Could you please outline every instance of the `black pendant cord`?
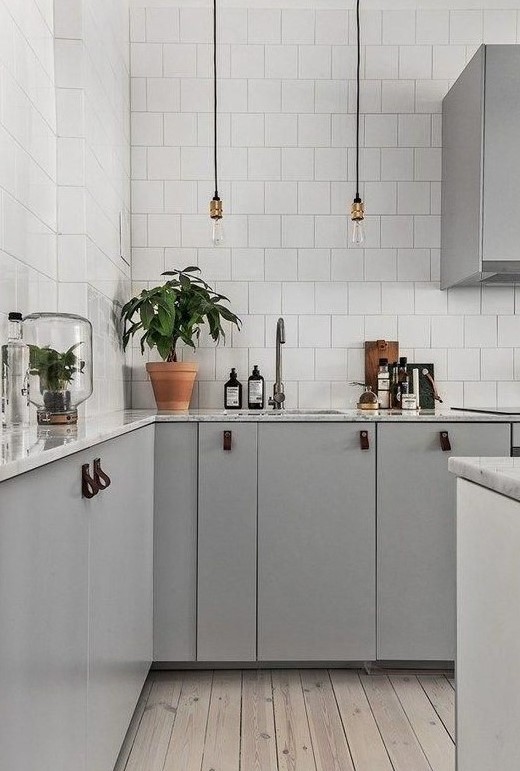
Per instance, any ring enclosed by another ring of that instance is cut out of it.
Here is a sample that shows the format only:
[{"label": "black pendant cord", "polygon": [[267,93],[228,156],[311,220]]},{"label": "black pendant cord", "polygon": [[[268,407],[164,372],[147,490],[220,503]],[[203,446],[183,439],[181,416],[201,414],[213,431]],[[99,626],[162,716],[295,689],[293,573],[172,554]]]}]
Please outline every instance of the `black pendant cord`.
[{"label": "black pendant cord", "polygon": [[217,126],[218,106],[217,81],[217,0],[213,0],[213,70],[214,114],[214,181],[215,185],[214,200],[219,200],[218,187],[218,130]]},{"label": "black pendant cord", "polygon": [[361,56],[360,25],[360,0],[357,0],[356,7],[357,50],[357,59],[356,82],[357,89],[356,98],[356,196],[355,198],[356,202],[361,201],[359,190],[359,167],[360,145],[360,78]]}]

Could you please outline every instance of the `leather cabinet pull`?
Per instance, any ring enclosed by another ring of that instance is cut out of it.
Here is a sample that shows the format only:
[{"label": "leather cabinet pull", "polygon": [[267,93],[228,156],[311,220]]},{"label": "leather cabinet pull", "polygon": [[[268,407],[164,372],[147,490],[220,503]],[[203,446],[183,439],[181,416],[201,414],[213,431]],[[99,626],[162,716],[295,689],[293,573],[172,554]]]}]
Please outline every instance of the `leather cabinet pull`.
[{"label": "leather cabinet pull", "polygon": [[448,432],[446,431],[441,431],[440,434],[440,443],[442,451],[445,452],[451,451],[451,445]]},{"label": "leather cabinet pull", "polygon": [[223,433],[223,450],[226,451],[231,451],[232,449],[232,431],[230,430],[224,430]]},{"label": "leather cabinet pull", "polygon": [[361,431],[360,432],[360,446],[361,450],[365,451],[370,449],[369,439],[369,435],[367,430],[363,430]]},{"label": "leather cabinet pull", "polygon": [[85,498],[90,499],[97,495],[99,491],[99,487],[94,478],[91,477],[89,464],[82,464],[82,496]]},{"label": "leather cabinet pull", "polygon": [[94,480],[100,490],[103,490],[110,486],[111,480],[109,476],[102,470],[101,465],[101,458],[94,459]]}]

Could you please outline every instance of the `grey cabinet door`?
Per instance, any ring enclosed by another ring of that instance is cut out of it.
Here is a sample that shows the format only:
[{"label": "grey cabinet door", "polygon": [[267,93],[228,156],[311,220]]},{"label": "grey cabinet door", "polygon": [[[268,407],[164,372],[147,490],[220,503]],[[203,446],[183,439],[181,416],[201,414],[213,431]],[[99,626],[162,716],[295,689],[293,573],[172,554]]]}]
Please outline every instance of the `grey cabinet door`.
[{"label": "grey cabinet door", "polygon": [[197,446],[198,428],[196,423],[156,424],[155,497],[154,532],[154,662],[179,662],[196,661],[197,513]]},{"label": "grey cabinet door", "polygon": [[[257,513],[257,425],[252,423],[201,423],[199,429],[199,499],[198,522],[198,602],[197,657],[198,661],[254,661],[256,657],[256,535]],[[231,450],[223,450],[223,433],[231,430]]]},{"label": "grey cabinet door", "polygon": [[[375,655],[375,434],[373,426],[356,424],[291,423],[282,425],[259,425],[258,536],[258,658],[262,661],[358,661],[374,659]],[[369,451],[360,449],[360,428],[369,433],[370,447]]]},{"label": "grey cabinet door", "polygon": [[89,602],[89,667],[88,690],[87,771],[107,771],[113,767],[152,661],[153,567],[153,490],[154,426],[148,426],[103,444],[90,451],[92,457],[101,457],[102,467],[111,478],[111,486],[97,495],[90,515]]},{"label": "grey cabinet door", "polygon": [[[510,424],[455,423],[417,424],[379,424],[378,429],[378,517],[377,540],[378,564],[378,660],[427,660],[450,661],[455,657],[456,578],[455,544],[456,480],[448,471],[447,464],[449,456],[504,456],[510,453]],[[452,452],[441,451],[440,431],[448,432]]]},{"label": "grey cabinet door", "polygon": [[0,484],[0,768],[12,771],[72,771],[85,771],[85,734],[87,701],[88,521],[93,502],[81,498],[81,464],[86,462],[86,453],[80,453]]}]

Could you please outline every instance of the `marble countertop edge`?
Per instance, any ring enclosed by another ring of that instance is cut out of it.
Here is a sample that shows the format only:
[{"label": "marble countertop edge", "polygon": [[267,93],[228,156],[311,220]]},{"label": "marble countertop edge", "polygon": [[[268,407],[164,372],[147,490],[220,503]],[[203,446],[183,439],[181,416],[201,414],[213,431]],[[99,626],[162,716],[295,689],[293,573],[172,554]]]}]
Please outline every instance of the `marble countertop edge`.
[{"label": "marble countertop edge", "polygon": [[498,422],[503,423],[520,422],[520,416],[499,415],[454,411],[447,409],[406,414],[391,412],[361,412],[355,409],[294,411],[288,410],[280,412],[256,411],[193,410],[180,413],[160,412],[150,410],[125,410],[81,419],[76,427],[68,426],[38,427],[34,425],[22,429],[4,430],[0,432],[0,482],[4,481],[39,467],[90,448],[134,430],[156,423],[197,422],[255,422],[276,423],[307,422],[410,423],[447,422]]},{"label": "marble countertop edge", "polygon": [[478,458],[464,457],[451,457],[448,462],[449,471],[458,477],[515,500],[520,501],[520,457],[482,457]]}]

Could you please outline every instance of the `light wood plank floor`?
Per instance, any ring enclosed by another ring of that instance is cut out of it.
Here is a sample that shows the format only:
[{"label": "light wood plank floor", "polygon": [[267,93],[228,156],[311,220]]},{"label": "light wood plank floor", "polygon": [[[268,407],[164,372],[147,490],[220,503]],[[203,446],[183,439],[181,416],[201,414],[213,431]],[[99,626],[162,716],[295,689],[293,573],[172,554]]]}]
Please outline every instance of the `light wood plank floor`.
[{"label": "light wood plank floor", "polygon": [[440,674],[365,674],[350,670],[321,670],[311,670],[154,672],[150,676],[147,701],[135,732],[125,771],[455,771],[454,718],[455,691],[453,680]]}]

